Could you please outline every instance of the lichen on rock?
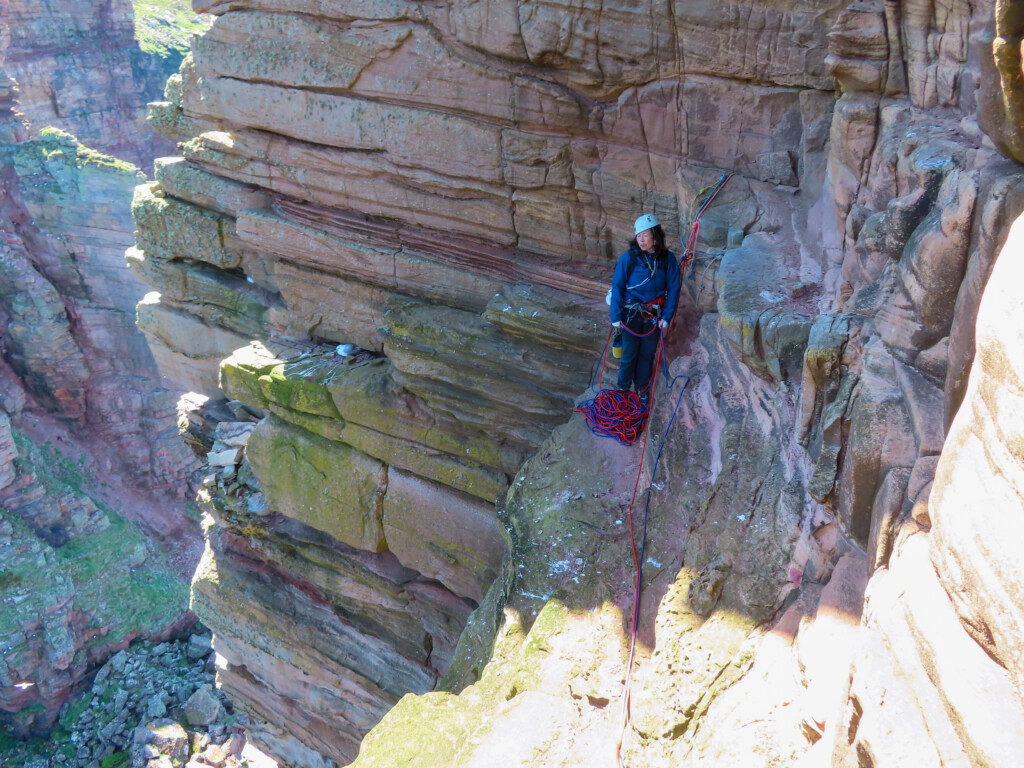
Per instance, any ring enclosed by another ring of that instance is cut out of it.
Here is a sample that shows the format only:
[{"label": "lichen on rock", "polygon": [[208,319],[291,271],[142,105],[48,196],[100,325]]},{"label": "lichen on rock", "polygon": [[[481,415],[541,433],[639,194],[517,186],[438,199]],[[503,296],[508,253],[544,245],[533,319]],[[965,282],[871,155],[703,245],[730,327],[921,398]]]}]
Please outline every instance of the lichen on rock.
[{"label": "lichen on rock", "polygon": [[[946,7],[910,2],[643,5],[627,10],[600,3],[335,4],[232,0],[201,5],[218,17],[152,114],[181,144],[181,159],[160,162],[158,182],[138,191],[138,248],[129,258],[162,289],[138,310],[163,364],[209,395],[238,399],[261,421],[244,449],[214,451],[208,478],[209,544],[193,599],[224,645],[221,681],[254,716],[271,751],[302,765],[354,761],[359,765],[591,764],[615,753],[626,665],[635,661],[624,753],[633,765],[856,763],[896,766],[920,742],[937,755],[1001,756],[998,737],[968,728],[970,702],[946,675],[954,647],[1000,692],[981,646],[1012,667],[1012,643],[977,628],[989,602],[958,589],[959,564],[983,565],[947,543],[928,493],[946,495],[946,432],[969,388],[974,323],[993,259],[1024,202],[1021,168],[996,150],[1013,146],[1005,112],[982,115],[995,75],[975,65],[993,50],[981,30],[993,19],[1004,42],[1014,35],[1005,7],[995,1]],[[586,386],[608,386],[615,368],[594,370],[607,333],[602,296],[639,213],[655,213],[685,265],[682,301],[661,370],[647,453],[596,440],[572,412]],[[916,682],[893,693],[908,716],[891,728],[875,667]],[[635,550],[643,571],[636,655],[630,663]],[[944,646],[925,637],[960,620],[975,646]],[[1019,86],[1002,68],[1005,107]],[[926,550],[941,568],[924,576]],[[1014,718],[1020,702],[999,694]],[[824,660],[834,639],[836,672]],[[628,513],[633,482],[643,493]]]}]

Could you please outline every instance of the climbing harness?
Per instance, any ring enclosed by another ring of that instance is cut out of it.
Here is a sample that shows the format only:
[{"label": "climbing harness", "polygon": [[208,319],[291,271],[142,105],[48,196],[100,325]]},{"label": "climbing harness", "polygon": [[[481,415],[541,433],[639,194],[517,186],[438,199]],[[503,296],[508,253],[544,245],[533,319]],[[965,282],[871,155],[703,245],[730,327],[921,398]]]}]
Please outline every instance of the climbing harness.
[{"label": "climbing harness", "polygon": [[[639,393],[616,389],[603,390],[601,386],[608,348],[614,328],[610,327],[600,364],[592,378],[590,388],[598,394],[582,403],[573,410],[582,414],[588,427],[593,434],[604,437],[611,437],[622,445],[631,445],[642,435],[649,409],[644,401],[650,397],[656,378],[663,340],[660,344],[653,373],[646,389]],[[642,334],[636,333],[623,324],[618,330],[639,338],[645,338],[660,330],[656,323],[649,332]],[[598,386],[594,389],[594,377],[598,377]]]},{"label": "climbing harness", "polygon": [[[659,370],[665,356],[665,332],[660,335],[653,373],[647,389],[639,395],[619,390],[600,390],[608,347],[613,332],[610,328],[600,363],[594,374],[598,377],[597,396],[581,403],[576,411],[582,413],[592,434],[614,437],[619,442],[627,445],[642,437],[642,449],[632,495],[627,511],[632,552],[635,567],[634,598],[630,635],[630,647],[622,700],[619,734],[616,747],[616,757],[619,768],[624,768],[622,749],[630,717],[631,683],[638,633],[645,552],[650,500],[663,450],[676,418],[682,399],[690,380],[685,373],[671,378],[666,365],[664,372],[667,391],[680,379],[685,379],[660,442],[646,494],[638,555],[632,514],[643,469],[647,443],[650,410],[640,398],[645,394],[653,409],[653,396]],[[734,174],[722,174],[717,184],[700,191],[694,198],[694,207],[702,195],[708,194],[696,211],[691,207],[691,227],[680,268],[681,276],[698,253],[696,246],[699,238],[700,218]],[[636,334],[623,323],[620,327],[624,331],[641,338],[661,329],[655,320],[662,314],[658,306],[657,315],[647,319],[655,323],[649,334]],[[594,389],[593,376],[589,388]],[[661,308],[665,300],[661,296]]]},{"label": "climbing harness", "polygon": [[660,319],[663,312],[666,300],[665,293],[652,300],[647,302],[639,302],[625,305],[624,309],[628,312],[627,321],[631,320],[638,316],[644,321],[653,323]]}]

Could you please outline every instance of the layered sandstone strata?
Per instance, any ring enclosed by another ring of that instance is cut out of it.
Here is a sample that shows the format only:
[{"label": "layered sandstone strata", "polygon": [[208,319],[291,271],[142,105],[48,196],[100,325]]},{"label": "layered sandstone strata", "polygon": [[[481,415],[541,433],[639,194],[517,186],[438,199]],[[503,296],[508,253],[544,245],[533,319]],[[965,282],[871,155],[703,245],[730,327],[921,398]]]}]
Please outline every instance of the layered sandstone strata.
[{"label": "layered sandstone strata", "polygon": [[15,0],[3,4],[2,15],[5,70],[21,84],[20,106],[35,127],[54,126],[73,134],[85,145],[143,167],[150,167],[153,157],[171,150],[172,146],[145,125],[145,104],[159,94],[163,82],[180,60],[180,54],[165,63],[159,56],[142,52],[137,41],[131,0],[106,0],[89,9],[68,0]]},{"label": "layered sandstone strata", "polygon": [[[632,765],[791,764],[801,759],[898,766],[909,750],[954,765],[959,753],[994,757],[1024,740],[970,728],[972,700],[931,663],[956,656],[960,635],[938,651],[921,626],[940,619],[1012,667],[1011,620],[990,634],[973,619],[1018,611],[983,568],[1013,569],[1013,553],[996,553],[997,567],[931,533],[925,509],[949,425],[962,403],[975,354],[973,328],[992,263],[1024,201],[1024,175],[977,125],[992,4],[949,7],[913,2],[652,5],[630,10],[593,3],[332,4],[231,0],[201,6],[219,16],[152,110],[151,121],[182,144],[182,157],[158,161],[155,182],[136,191],[138,238],[128,262],[158,293],[139,306],[139,321],[165,374],[260,419],[244,446],[228,442],[241,420],[225,415],[211,449],[209,547],[194,585],[195,605],[215,631],[223,686],[262,721],[265,744],[303,766],[353,759],[359,738],[403,692],[449,691],[404,697],[364,743],[358,765],[581,764],[614,753],[632,581],[625,510],[640,457],[593,440],[569,414],[605,336],[600,296],[639,211],[656,213],[674,242],[685,239],[704,189],[735,173],[703,219],[669,370],[691,377],[655,481],[631,730],[624,737]],[[886,713],[880,669],[906,680],[899,728]],[[1014,724],[1020,706],[1012,676],[995,690]],[[953,565],[968,562],[982,588],[963,594]],[[366,605],[395,606],[386,632],[374,626]],[[681,379],[652,424],[664,434]],[[901,586],[920,577],[922,598],[900,603]],[[929,577],[926,543],[948,574]],[[428,604],[409,594],[427,583],[437,590]]]}]

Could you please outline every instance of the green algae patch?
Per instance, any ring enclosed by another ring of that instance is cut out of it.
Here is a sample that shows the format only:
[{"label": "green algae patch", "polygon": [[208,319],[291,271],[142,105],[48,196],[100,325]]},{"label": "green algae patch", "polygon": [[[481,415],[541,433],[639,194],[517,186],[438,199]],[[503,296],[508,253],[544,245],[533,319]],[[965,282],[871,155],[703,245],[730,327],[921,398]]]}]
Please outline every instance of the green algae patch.
[{"label": "green algae patch", "polygon": [[501,449],[490,436],[458,424],[452,419],[434,411],[418,397],[394,382],[392,362],[385,360],[372,360],[365,363],[348,367],[330,380],[327,385],[337,409],[345,420],[376,432],[419,444],[493,469],[517,468],[518,464],[503,454]]},{"label": "green algae patch", "polygon": [[[488,663],[496,650],[496,640],[504,618],[503,610],[513,579],[511,563],[511,541],[505,532],[506,544],[506,554],[503,559],[500,572],[491,584],[482,602],[469,616],[465,627],[458,640],[451,664],[438,686],[439,691],[458,693],[481,678]],[[523,632],[520,624],[517,631],[511,624],[504,629],[504,638],[518,637],[517,641],[521,643]]]},{"label": "green algae patch", "polygon": [[[328,440],[350,444],[343,436],[347,425],[342,420],[325,418],[282,406],[274,402],[270,402],[265,407],[273,414],[279,418],[305,430]],[[362,446],[354,445],[357,449],[362,450]],[[362,451],[371,455],[375,455],[370,451]]]},{"label": "green algae patch", "polygon": [[382,510],[387,474],[384,464],[342,443],[333,442],[272,416],[259,424],[247,443],[247,457],[272,508],[303,523],[326,533],[351,546],[375,552],[383,548]]},{"label": "green algae patch", "polygon": [[479,725],[478,718],[472,713],[466,713],[456,697],[450,694],[436,692],[420,695],[407,694],[363,740],[358,758],[353,765],[362,768],[381,768],[393,766],[405,766],[409,768],[435,768],[439,766],[455,766],[460,764],[457,759],[466,741]]},{"label": "green algae patch", "polygon": [[125,259],[130,269],[144,281],[160,293],[162,300],[182,302],[191,306],[192,311],[209,321],[251,337],[259,337],[265,333],[269,300],[265,292],[247,281],[244,277],[207,265],[147,258],[143,251],[133,247],[126,250]]},{"label": "green algae patch", "polygon": [[219,373],[221,387],[227,395],[254,407],[267,410],[269,402],[259,383],[259,378],[283,362],[258,342],[237,350],[221,362]]},{"label": "green algae patch", "polygon": [[84,146],[71,134],[58,128],[46,127],[40,130],[37,137],[16,145],[0,145],[0,161],[13,167],[22,182],[21,187],[25,197],[39,203],[44,207],[36,219],[46,221],[55,214],[50,210],[61,206],[65,200],[79,200],[86,195],[102,204],[109,198],[123,199],[131,187],[146,178],[141,170],[132,164]]},{"label": "green algae patch", "polygon": [[0,612],[0,643],[5,649],[4,662],[11,671],[33,667],[32,659],[43,653],[58,669],[100,658],[111,649],[132,639],[164,630],[187,611],[188,584],[177,576],[160,553],[151,551],[140,528],[88,495],[88,488],[97,482],[75,462],[51,448],[36,446],[19,436],[17,443],[20,455],[16,462],[20,476],[34,477],[47,494],[16,509],[0,509],[0,537],[5,541],[0,556],[0,570],[5,576],[0,592],[6,610]]},{"label": "green algae patch", "polygon": [[259,378],[259,385],[267,400],[284,406],[290,409],[331,419],[339,419],[340,415],[326,386],[339,374],[343,365],[341,360],[327,359],[323,357],[309,357],[287,362],[270,370]]},{"label": "green algae patch", "polygon": [[156,181],[136,186],[131,208],[137,229],[136,244],[149,257],[165,260],[184,259],[202,261],[222,269],[234,269],[240,265],[240,256],[228,243],[235,238],[235,223],[234,219],[171,197],[163,196]]},{"label": "green algae patch", "polygon": [[35,156],[49,163],[64,162],[79,168],[90,166],[100,169],[129,174],[133,176],[143,176],[139,168],[133,164],[82,145],[72,134],[55,127],[44,127],[39,132],[39,138],[22,145],[21,153],[24,158]]},{"label": "green algae patch", "polygon": [[[470,618],[441,687],[447,691],[460,691],[459,695],[406,696],[364,740],[356,766],[468,766],[478,764],[484,755],[511,755],[522,764],[543,764],[551,749],[556,749],[556,734],[572,731],[596,745],[610,732],[616,713],[607,704],[619,695],[627,649],[621,608],[614,603],[616,584],[625,592],[630,581],[622,556],[628,552],[619,530],[611,537],[605,526],[619,514],[625,491],[617,487],[594,489],[607,473],[606,461],[616,462],[586,443],[588,433],[578,418],[554,434],[518,474],[499,513],[509,532],[510,554],[477,611]],[[404,746],[427,737],[439,742],[437,754],[421,754]],[[581,718],[581,709],[593,708],[596,719]]]},{"label": "green algae patch", "polygon": [[507,489],[507,481],[503,473],[491,470],[472,461],[462,459],[440,451],[435,451],[420,444],[399,439],[353,423],[345,423],[340,435],[341,440],[363,452],[422,477],[433,480],[491,503]]}]

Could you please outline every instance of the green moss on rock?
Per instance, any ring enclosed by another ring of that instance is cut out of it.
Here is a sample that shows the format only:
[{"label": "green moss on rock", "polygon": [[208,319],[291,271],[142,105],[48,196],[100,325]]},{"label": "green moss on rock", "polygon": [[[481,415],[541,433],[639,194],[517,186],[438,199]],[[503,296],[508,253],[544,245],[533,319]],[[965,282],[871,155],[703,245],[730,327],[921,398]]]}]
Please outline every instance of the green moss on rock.
[{"label": "green moss on rock", "polygon": [[233,269],[240,265],[240,256],[228,247],[228,240],[236,235],[234,220],[180,200],[158,194],[159,186],[156,182],[137,186],[132,203],[132,213],[137,227],[136,240],[138,247],[150,257],[166,260],[186,259],[203,261],[223,269]]},{"label": "green moss on rock", "polygon": [[247,443],[247,457],[273,509],[327,533],[351,546],[370,551],[380,551],[385,545],[381,521],[383,496],[386,483],[386,467],[380,462],[344,444],[330,441],[272,416],[260,423]]},{"label": "green moss on rock", "polygon": [[326,384],[339,374],[342,361],[332,355],[328,357],[309,357],[287,362],[270,370],[259,378],[259,385],[267,400],[278,403],[290,409],[331,419],[339,419],[340,415],[327,388]]},{"label": "green moss on rock", "polygon": [[261,344],[255,343],[238,349],[220,363],[220,379],[221,387],[228,396],[264,410],[268,408],[269,402],[259,383],[259,378],[283,362]]}]

